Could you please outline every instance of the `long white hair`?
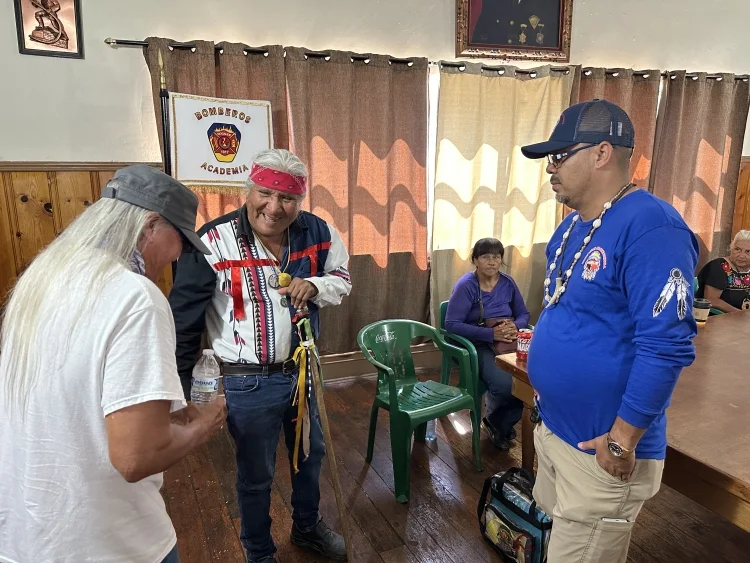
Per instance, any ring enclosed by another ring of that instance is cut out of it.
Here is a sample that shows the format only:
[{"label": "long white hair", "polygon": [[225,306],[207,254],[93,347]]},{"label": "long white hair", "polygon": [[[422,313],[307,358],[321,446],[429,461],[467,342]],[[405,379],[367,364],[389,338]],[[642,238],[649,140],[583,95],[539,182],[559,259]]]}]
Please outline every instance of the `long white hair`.
[{"label": "long white hair", "polygon": [[[6,370],[0,376],[3,380],[9,410],[16,408],[26,413],[29,396],[39,378],[40,360],[45,351],[45,334],[52,334],[57,328],[46,321],[74,303],[73,310],[65,311],[65,315],[72,319],[66,337],[68,347],[74,335],[76,326],[87,304],[95,300],[112,277],[128,267],[137,246],[145,223],[152,212],[118,200],[103,198],[87,209],[56,239],[37,256],[19,279],[10,294],[3,316],[0,337],[0,349]],[[86,297],[70,300],[70,281],[76,279],[75,291]]]}]

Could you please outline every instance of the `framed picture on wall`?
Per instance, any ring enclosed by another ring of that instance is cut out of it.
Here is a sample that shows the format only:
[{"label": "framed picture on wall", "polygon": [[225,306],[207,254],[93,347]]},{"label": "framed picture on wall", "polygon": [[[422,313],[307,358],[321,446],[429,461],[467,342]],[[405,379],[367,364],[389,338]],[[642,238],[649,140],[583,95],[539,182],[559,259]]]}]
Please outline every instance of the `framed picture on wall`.
[{"label": "framed picture on wall", "polygon": [[457,0],[456,57],[520,59],[551,62],[569,62],[570,56],[573,0]]},{"label": "framed picture on wall", "polygon": [[73,58],[83,58],[83,42],[80,0],[14,0],[19,52],[23,54]]}]

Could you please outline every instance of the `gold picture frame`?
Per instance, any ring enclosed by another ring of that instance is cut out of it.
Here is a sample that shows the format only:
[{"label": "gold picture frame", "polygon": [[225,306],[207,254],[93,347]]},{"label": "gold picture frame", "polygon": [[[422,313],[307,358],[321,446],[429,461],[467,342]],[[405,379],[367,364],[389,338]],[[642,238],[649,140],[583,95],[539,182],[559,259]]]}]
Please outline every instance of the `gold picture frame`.
[{"label": "gold picture frame", "polygon": [[514,59],[549,62],[569,62],[571,41],[573,0],[457,0],[456,17],[456,58],[483,58]]}]

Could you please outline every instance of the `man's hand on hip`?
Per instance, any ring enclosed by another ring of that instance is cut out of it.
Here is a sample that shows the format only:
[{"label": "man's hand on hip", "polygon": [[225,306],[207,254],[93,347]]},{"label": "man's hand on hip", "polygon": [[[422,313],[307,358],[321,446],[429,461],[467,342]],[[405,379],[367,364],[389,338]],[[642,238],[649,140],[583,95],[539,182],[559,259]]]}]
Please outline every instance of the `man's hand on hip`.
[{"label": "man's hand on hip", "polygon": [[607,441],[607,433],[594,439],[584,442],[578,443],[578,448],[582,450],[596,450],[595,456],[598,463],[607,473],[623,481],[628,481],[634,471],[636,459],[634,452],[624,457],[617,457],[610,452]]},{"label": "man's hand on hip", "polygon": [[288,295],[291,301],[291,305],[296,309],[300,309],[307,305],[307,301],[318,295],[318,289],[313,283],[301,278],[294,278],[288,287],[278,289],[281,295]]}]

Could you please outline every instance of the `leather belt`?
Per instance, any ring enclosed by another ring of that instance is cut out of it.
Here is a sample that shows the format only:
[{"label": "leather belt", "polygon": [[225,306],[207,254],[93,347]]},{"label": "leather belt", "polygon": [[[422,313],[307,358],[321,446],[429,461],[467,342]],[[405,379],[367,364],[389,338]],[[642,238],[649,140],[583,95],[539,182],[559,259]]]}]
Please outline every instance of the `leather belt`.
[{"label": "leather belt", "polygon": [[233,363],[222,362],[220,366],[221,374],[225,376],[239,376],[258,375],[267,376],[267,375],[280,372],[286,375],[291,375],[296,371],[297,367],[296,363],[293,359],[289,359],[281,363],[269,364]]}]

